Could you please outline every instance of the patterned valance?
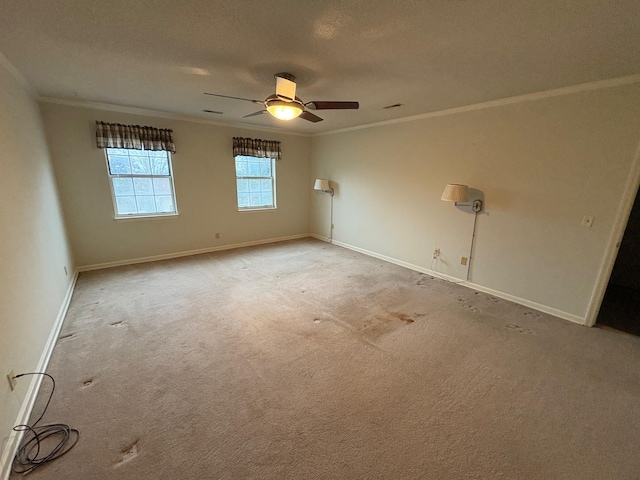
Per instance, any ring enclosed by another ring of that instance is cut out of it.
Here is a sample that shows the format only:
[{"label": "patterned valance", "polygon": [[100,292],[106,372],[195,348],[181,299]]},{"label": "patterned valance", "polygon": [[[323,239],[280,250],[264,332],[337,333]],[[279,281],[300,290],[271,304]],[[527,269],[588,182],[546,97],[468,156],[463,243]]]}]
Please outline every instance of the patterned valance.
[{"label": "patterned valance", "polygon": [[173,130],[169,129],[160,129],[147,126],[114,124],[96,121],[96,142],[98,148],[117,148],[143,150],[142,149],[155,151],[162,150],[174,153],[176,152],[172,137]]},{"label": "patterned valance", "polygon": [[238,137],[233,137],[233,153],[234,157],[240,155],[250,156],[260,158],[273,158],[277,160],[281,159],[280,141],[267,140]]}]

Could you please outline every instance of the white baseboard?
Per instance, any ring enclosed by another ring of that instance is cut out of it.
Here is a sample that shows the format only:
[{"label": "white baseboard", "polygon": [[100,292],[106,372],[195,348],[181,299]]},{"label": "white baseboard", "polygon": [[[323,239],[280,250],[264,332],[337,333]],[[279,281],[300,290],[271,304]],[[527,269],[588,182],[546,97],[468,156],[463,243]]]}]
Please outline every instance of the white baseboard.
[{"label": "white baseboard", "polygon": [[311,234],[306,233],[267,239],[212,247],[152,256],[143,257],[125,260],[88,265],[78,267],[78,271],[81,272],[121,266],[143,263],[176,258],[207,253],[259,245],[279,242],[309,237]]},{"label": "white baseboard", "polygon": [[[471,289],[483,292],[533,309],[548,314],[582,325],[586,325],[586,321],[583,317],[525,299],[513,295],[460,279],[416,265],[383,255],[345,243],[334,240],[331,242],[336,245],[404,267],[416,271],[437,277]],[[311,237],[325,241],[329,240],[314,234],[310,234]]]},{"label": "white baseboard", "polygon": [[[308,236],[328,243],[333,243],[329,237],[324,237],[313,233],[309,233]],[[348,248],[347,246],[346,248]]]},{"label": "white baseboard", "polygon": [[[38,363],[34,371],[39,372],[45,372],[67,313],[79,273],[77,269],[75,271],[53,325],[46,343]],[[20,442],[23,436],[23,432],[19,432],[11,431],[9,436],[0,455],[0,479],[7,480],[10,475],[13,458]],[[24,424],[28,422],[30,416],[41,384],[43,379],[42,375],[32,375],[30,383],[24,401],[23,401],[14,425]]]}]

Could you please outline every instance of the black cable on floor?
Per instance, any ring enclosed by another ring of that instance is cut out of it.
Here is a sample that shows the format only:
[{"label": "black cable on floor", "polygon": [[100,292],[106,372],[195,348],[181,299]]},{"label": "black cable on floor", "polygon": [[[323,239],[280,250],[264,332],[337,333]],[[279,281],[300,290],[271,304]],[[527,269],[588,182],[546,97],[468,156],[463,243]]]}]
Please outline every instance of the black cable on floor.
[{"label": "black cable on floor", "polygon": [[[17,432],[26,432],[14,457],[12,468],[13,472],[26,474],[46,463],[55,460],[68,452],[75,446],[79,439],[79,431],[64,424],[52,424],[37,426],[45,414],[50,403],[55,389],[55,380],[50,374],[38,372],[17,374],[15,378],[30,375],[43,375],[52,380],[52,389],[45,407],[39,418],[31,425],[22,424],[14,426],[13,430]],[[44,452],[41,455],[41,443],[53,436],[61,437],[48,453]]]}]

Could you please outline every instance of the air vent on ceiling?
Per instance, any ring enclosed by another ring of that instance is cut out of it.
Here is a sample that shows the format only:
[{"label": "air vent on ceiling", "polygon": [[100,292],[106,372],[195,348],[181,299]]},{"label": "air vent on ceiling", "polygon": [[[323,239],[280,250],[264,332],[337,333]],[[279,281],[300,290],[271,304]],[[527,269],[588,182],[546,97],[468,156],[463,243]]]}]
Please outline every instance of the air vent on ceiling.
[{"label": "air vent on ceiling", "polygon": [[222,115],[223,113],[224,112],[210,110],[206,109],[204,109],[203,112],[208,113],[217,114]]},{"label": "air vent on ceiling", "polygon": [[397,103],[395,104],[394,104],[383,107],[384,109],[388,109],[400,107],[404,105],[405,104]]}]

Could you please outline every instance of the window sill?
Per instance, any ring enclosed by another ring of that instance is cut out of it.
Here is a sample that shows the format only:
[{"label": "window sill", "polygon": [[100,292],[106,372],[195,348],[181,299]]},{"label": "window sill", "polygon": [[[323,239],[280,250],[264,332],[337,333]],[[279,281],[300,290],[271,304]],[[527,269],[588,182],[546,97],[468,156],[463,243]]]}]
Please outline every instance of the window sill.
[{"label": "window sill", "polygon": [[157,215],[138,216],[124,217],[115,217],[114,220],[118,222],[126,222],[139,221],[154,220],[171,218],[175,218],[179,216],[178,212],[173,214]]},{"label": "window sill", "polygon": [[277,207],[265,207],[263,208],[248,208],[238,209],[238,212],[242,213],[245,212],[253,212],[253,213],[257,212],[268,211],[272,211],[277,210]]}]

